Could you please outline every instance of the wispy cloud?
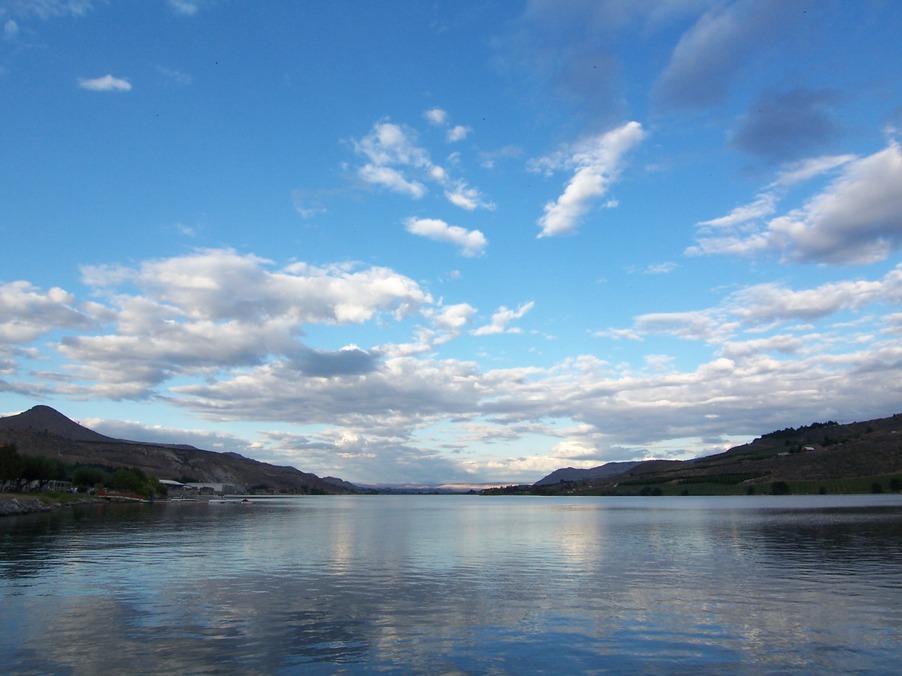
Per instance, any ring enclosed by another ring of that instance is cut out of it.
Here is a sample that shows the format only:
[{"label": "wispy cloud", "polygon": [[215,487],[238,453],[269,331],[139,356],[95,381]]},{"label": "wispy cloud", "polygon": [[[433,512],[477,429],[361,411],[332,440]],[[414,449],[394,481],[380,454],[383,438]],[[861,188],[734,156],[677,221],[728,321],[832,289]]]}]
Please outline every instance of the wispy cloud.
[{"label": "wispy cloud", "polygon": [[563,193],[556,200],[545,205],[545,213],[538,221],[541,228],[540,237],[557,236],[575,233],[583,216],[589,211],[593,203],[606,194],[619,175],[624,154],[641,141],[646,134],[638,122],[630,122],[622,126],[597,136],[586,139],[577,144],[534,162],[533,167],[547,171],[573,168],[574,172]]},{"label": "wispy cloud", "polygon": [[774,162],[781,162],[812,154],[825,148],[838,136],[839,128],[833,114],[833,108],[840,98],[838,92],[824,89],[814,90],[799,87],[783,91],[768,91],[752,104],[749,111],[739,119],[739,123],[731,138],[733,144],[745,151]]},{"label": "wispy cloud", "polygon": [[450,243],[457,247],[462,255],[472,257],[483,254],[488,244],[484,234],[478,230],[467,230],[463,227],[450,225],[439,219],[412,218],[407,219],[405,226],[408,232],[436,241]]},{"label": "wispy cloud", "polygon": [[531,301],[521,305],[515,310],[502,306],[493,314],[490,323],[478,328],[473,331],[474,335],[480,336],[507,333],[519,333],[523,330],[518,327],[510,327],[511,322],[521,318],[533,308],[535,303]]},{"label": "wispy cloud", "polygon": [[672,54],[670,61],[661,74],[656,85],[656,96],[667,105],[684,108],[712,105],[722,100],[740,72],[751,61],[754,54],[778,42],[780,35],[789,30],[802,15],[795,5],[781,0],[739,0],[731,3],[716,3],[698,19],[694,25],[682,35]]},{"label": "wispy cloud", "polygon": [[18,36],[20,29],[16,21],[12,19],[9,19],[3,23],[3,36],[5,40],[14,40]]},{"label": "wispy cloud", "polygon": [[45,20],[70,16],[75,17],[83,16],[92,10],[95,3],[91,0],[26,0],[10,3],[9,9],[18,16],[32,16]]},{"label": "wispy cloud", "polygon": [[168,68],[161,66],[157,66],[157,71],[168,81],[175,85],[187,86],[192,84],[193,79],[191,75],[178,70]]},{"label": "wispy cloud", "polygon": [[200,12],[203,7],[211,3],[209,0],[167,0],[168,5],[174,14],[181,16],[194,16]]},{"label": "wispy cloud", "polygon": [[79,87],[91,91],[105,92],[110,91],[124,92],[132,90],[132,85],[127,79],[115,77],[112,75],[108,74],[100,77],[90,79],[80,78],[78,81]]},{"label": "wispy cloud", "polygon": [[[838,156],[813,160],[783,172],[753,203],[735,209],[725,216],[699,223],[697,244],[686,251],[691,255],[720,254],[743,255],[778,253],[786,260],[837,265],[869,263],[884,259],[902,246],[902,152],[897,142],[892,141],[886,148],[866,157]],[[786,188],[836,168],[841,168],[840,174],[825,188],[808,199],[801,207],[765,220],[776,213],[777,202]]]},{"label": "wispy cloud", "polygon": [[[442,187],[447,200],[456,206],[468,210],[480,208],[493,209],[495,205],[485,198],[478,189],[474,188],[461,179],[451,177],[445,168],[433,162],[427,149],[419,144],[417,132],[406,126],[384,120],[375,124],[369,134],[352,142],[355,151],[367,160],[357,171],[357,176],[366,183],[417,199],[424,197],[428,191],[427,184],[431,183]],[[439,109],[432,109],[423,115],[434,124],[444,124],[446,113]]]}]

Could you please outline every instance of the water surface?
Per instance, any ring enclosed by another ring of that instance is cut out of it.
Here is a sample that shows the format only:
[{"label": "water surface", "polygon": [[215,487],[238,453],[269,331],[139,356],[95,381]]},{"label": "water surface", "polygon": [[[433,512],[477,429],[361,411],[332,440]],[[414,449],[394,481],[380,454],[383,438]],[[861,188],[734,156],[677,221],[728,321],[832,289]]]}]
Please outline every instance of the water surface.
[{"label": "water surface", "polygon": [[156,673],[360,673],[382,671],[433,673],[751,673],[824,672],[895,673],[902,653],[902,495],[785,497],[573,498],[496,496],[325,496],[258,500],[252,505],[195,503],[92,507],[0,520],[0,653],[5,673],[97,673],[102,671]]}]

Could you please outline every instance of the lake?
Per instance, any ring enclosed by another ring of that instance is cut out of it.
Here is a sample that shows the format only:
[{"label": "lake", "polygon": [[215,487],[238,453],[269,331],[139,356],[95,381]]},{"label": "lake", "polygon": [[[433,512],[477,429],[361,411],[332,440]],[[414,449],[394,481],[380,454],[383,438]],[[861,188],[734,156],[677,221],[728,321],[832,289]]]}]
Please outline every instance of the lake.
[{"label": "lake", "polygon": [[102,672],[253,674],[402,672],[407,673],[898,673],[902,646],[902,495],[810,496],[571,498],[504,496],[330,496],[257,499],[252,505],[187,503],[77,507],[47,514],[0,518],[0,668],[5,673],[95,674]]}]

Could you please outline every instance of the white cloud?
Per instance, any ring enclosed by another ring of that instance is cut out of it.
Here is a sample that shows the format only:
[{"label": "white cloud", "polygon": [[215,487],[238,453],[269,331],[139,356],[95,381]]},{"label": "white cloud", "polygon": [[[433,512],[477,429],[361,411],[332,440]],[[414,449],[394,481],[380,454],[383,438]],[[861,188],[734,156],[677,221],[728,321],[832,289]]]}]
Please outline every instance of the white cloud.
[{"label": "white cloud", "polygon": [[[298,341],[306,324],[360,324],[381,316],[402,320],[433,301],[415,282],[388,269],[376,267],[360,269],[348,264],[320,268],[297,262],[272,271],[270,261],[228,250],[209,250],[174,258],[148,261],[135,268],[103,266],[83,268],[83,280],[112,305],[107,318],[115,320],[113,333],[85,336],[65,336],[59,350],[76,365],[71,371],[78,379],[95,382],[91,393],[115,398],[148,396],[152,389],[174,376],[245,367],[278,358],[288,360],[304,375],[347,374],[374,367],[377,355],[357,348],[333,352],[311,349]],[[120,287],[136,288],[138,293],[122,291]]]},{"label": "white cloud", "polygon": [[0,285],[0,343],[17,344],[25,344],[55,329],[67,329],[86,330],[92,328],[104,315],[99,306],[89,303],[79,303],[74,295],[58,287],[54,287],[44,292],[24,280]]},{"label": "white cloud", "polygon": [[411,129],[386,121],[375,124],[369,134],[355,143],[355,150],[369,158],[372,163],[378,166],[396,165],[431,168],[432,163],[426,150],[416,145],[416,134]]},{"label": "white cloud", "polygon": [[777,178],[768,188],[790,187],[827,173],[856,159],[856,155],[847,154],[843,155],[829,155],[806,159],[788,164],[784,170],[780,172]]},{"label": "white cloud", "polygon": [[[364,156],[368,161],[356,171],[364,182],[382,187],[418,199],[427,194],[427,186],[411,174],[443,187],[446,199],[456,206],[468,210],[480,208],[493,209],[495,205],[483,197],[478,189],[468,186],[465,181],[452,178],[445,168],[432,162],[429,152],[418,144],[416,132],[410,128],[387,121],[376,123],[370,133],[361,139],[353,142],[353,147],[358,154]],[[447,116],[441,109],[433,109],[423,115],[434,124],[444,124]]]},{"label": "white cloud", "polygon": [[157,66],[157,70],[165,79],[171,83],[182,86],[188,86],[192,83],[193,79],[191,75],[177,70],[168,68],[161,66]]},{"label": "white cloud", "polygon": [[778,196],[772,193],[763,193],[757,197],[754,202],[736,207],[724,216],[700,222],[696,225],[702,227],[707,226],[711,228],[728,228],[769,216],[775,212]]},{"label": "white cloud", "polygon": [[639,122],[631,122],[603,134],[583,141],[574,147],[539,160],[534,165],[547,170],[560,169],[576,169],[561,197],[545,205],[545,213],[538,222],[542,229],[538,237],[555,236],[574,233],[578,227],[580,219],[588,212],[593,202],[607,193],[612,183],[616,181],[620,172],[620,163],[624,154],[644,138],[645,134]]},{"label": "white cloud", "polygon": [[423,315],[431,320],[434,329],[421,331],[420,334],[421,352],[449,341],[459,336],[470,323],[477,309],[467,303],[459,303],[436,309],[424,309]]},{"label": "white cloud", "polygon": [[91,91],[130,91],[133,87],[126,79],[120,78],[108,74],[101,77],[90,79],[79,79],[79,87]]},{"label": "white cloud", "polygon": [[[849,279],[804,289],[763,283],[735,291],[713,307],[678,313],[645,313],[631,327],[597,334],[651,342],[672,337],[699,342],[711,352],[699,367],[684,368],[668,349],[655,345],[637,359],[638,369],[582,354],[547,366],[484,370],[473,362],[437,356],[437,348],[467,331],[482,336],[520,331],[514,324],[534,308],[533,302],[496,310],[488,324],[472,329],[477,310],[469,303],[438,304],[413,281],[388,269],[343,264],[319,267],[300,262],[278,266],[264,259],[227,250],[212,250],[125,267],[84,267],[83,280],[107,306],[80,303],[74,295],[56,288],[44,292],[24,282],[0,286],[1,339],[23,348],[51,330],[60,331],[59,356],[66,360],[47,386],[47,396],[158,397],[214,421],[253,420],[316,426],[299,435],[268,433],[266,448],[254,447],[253,456],[360,479],[376,475],[380,464],[391,467],[391,476],[458,477],[477,471],[486,479],[534,479],[573,460],[593,464],[660,454],[693,454],[713,436],[750,434],[825,418],[863,418],[895,411],[902,392],[902,349],[898,344],[898,316],[877,314],[876,309],[902,305],[902,264],[876,279]],[[307,325],[400,321],[406,317],[425,321],[412,329],[420,344],[359,347],[347,339],[339,349],[318,349],[302,343]],[[449,451],[495,444],[528,448],[521,456],[500,460]],[[201,433],[187,438],[202,446],[252,448],[226,436],[206,441]],[[0,371],[12,372],[22,353],[0,351]],[[854,313],[821,326],[813,323],[840,313]],[[1,383],[0,387],[27,390],[20,384]]]},{"label": "white cloud", "polygon": [[[699,223],[698,244],[686,250],[691,255],[714,254],[748,255],[778,251],[787,260],[838,265],[870,263],[884,259],[902,245],[902,155],[898,143],[892,141],[888,147],[867,157],[853,159],[845,155],[812,160],[784,171],[754,203],[736,209],[726,216]],[[782,189],[838,167],[841,174],[819,193],[808,199],[803,206],[764,222],[759,221],[773,213]]]},{"label": "white cloud", "polygon": [[15,39],[18,35],[20,30],[17,22],[12,19],[8,19],[4,24],[3,29],[3,35],[5,40],[11,40]]},{"label": "white cloud", "polygon": [[452,204],[468,211],[472,211],[481,208],[489,210],[495,210],[495,204],[485,199],[478,189],[471,187],[460,181],[458,181],[449,189],[445,191],[445,196]]},{"label": "white cloud", "polygon": [[173,13],[179,16],[183,16],[190,17],[195,16],[200,12],[215,4],[217,0],[167,0],[167,3]]},{"label": "white cloud", "polygon": [[519,306],[517,310],[512,310],[502,305],[493,315],[490,323],[474,330],[472,334],[477,336],[507,333],[520,333],[522,330],[516,327],[509,329],[509,324],[513,321],[521,318],[534,307],[535,303],[531,301]]},{"label": "white cloud", "polygon": [[813,322],[844,311],[858,312],[874,304],[902,304],[902,264],[878,280],[847,280],[823,284],[809,289],[795,290],[776,283],[757,284],[738,290],[729,295],[716,307],[692,311],[647,313],[635,317],[633,328],[601,331],[593,334],[600,337],[639,339],[650,334],[666,335],[686,340],[694,340],[716,345],[734,340],[732,350],[738,350],[736,338],[740,333],[781,326],[794,322]]},{"label": "white cloud", "polygon": [[432,124],[438,126],[444,126],[447,122],[448,119],[447,112],[439,108],[434,108],[424,112],[424,118]]},{"label": "white cloud", "polygon": [[669,274],[679,267],[676,263],[668,261],[649,265],[642,271],[646,274],[655,275]]},{"label": "white cloud", "polygon": [[407,219],[405,227],[410,233],[440,242],[450,243],[458,247],[462,255],[471,257],[483,254],[488,243],[484,235],[478,230],[467,230],[459,226],[452,226],[439,219],[412,218]]},{"label": "white cloud", "polygon": [[175,14],[186,16],[193,16],[199,11],[199,7],[197,3],[189,0],[168,0],[168,4]]},{"label": "white cloud", "polygon": [[390,167],[367,164],[359,169],[358,174],[365,182],[385,187],[394,192],[408,195],[416,199],[423,197],[426,193],[426,188],[422,183],[409,180],[399,171]]},{"label": "white cloud", "polygon": [[461,125],[456,125],[447,131],[446,137],[447,141],[451,143],[460,141],[466,139],[468,135],[472,132],[471,128]]},{"label": "white cloud", "polygon": [[93,9],[94,4],[93,0],[27,0],[23,2],[17,2],[12,5],[11,9],[21,16],[34,16],[40,19],[45,20],[70,16],[75,17],[83,16]]}]

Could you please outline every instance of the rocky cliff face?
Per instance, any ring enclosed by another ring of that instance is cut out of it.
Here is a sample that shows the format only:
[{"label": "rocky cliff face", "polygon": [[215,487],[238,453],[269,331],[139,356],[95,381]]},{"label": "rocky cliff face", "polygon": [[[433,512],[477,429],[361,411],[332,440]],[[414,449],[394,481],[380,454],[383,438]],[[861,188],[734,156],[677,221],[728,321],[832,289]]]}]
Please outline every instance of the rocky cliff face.
[{"label": "rocky cliff face", "polygon": [[55,457],[67,464],[97,465],[111,468],[138,467],[148,474],[163,479],[189,478],[197,482],[230,483],[255,492],[300,493],[342,493],[355,492],[354,487],[340,480],[325,480],[292,467],[271,465],[231,453],[218,453],[181,445],[164,445],[112,439],[80,425],[50,407],[37,406],[21,414],[0,419],[0,444],[14,443],[22,455],[45,455]]}]

